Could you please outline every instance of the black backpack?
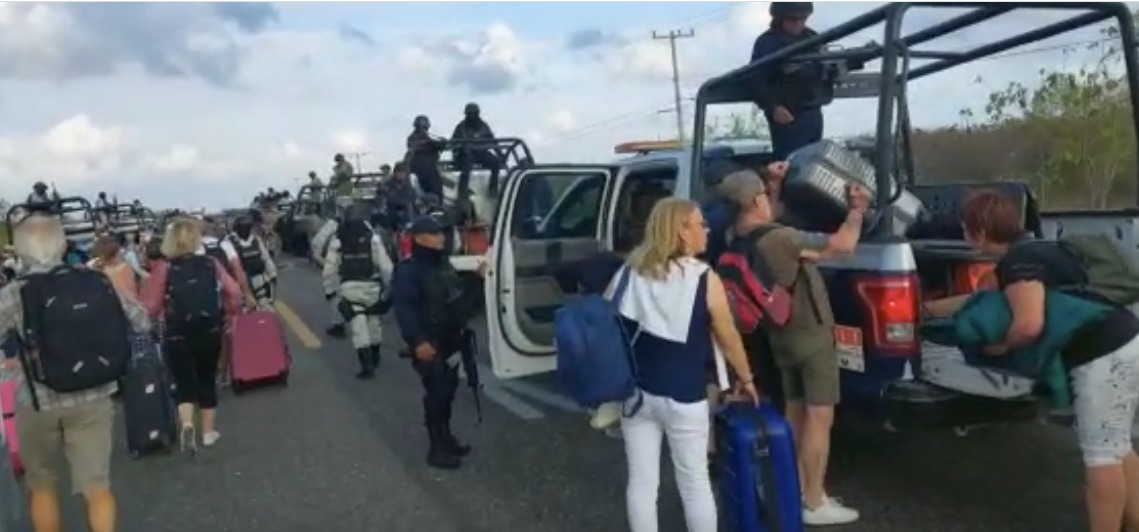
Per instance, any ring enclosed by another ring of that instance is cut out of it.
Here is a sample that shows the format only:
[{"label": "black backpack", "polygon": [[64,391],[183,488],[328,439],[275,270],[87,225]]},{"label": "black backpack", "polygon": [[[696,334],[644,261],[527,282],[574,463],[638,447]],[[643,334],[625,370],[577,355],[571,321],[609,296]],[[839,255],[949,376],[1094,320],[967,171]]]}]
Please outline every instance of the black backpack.
[{"label": "black backpack", "polygon": [[[61,265],[45,273],[26,276],[20,291],[24,316],[23,329],[28,349],[23,351],[22,361],[28,377],[56,392],[75,392],[89,389],[114,382],[124,374],[131,359],[130,324],[119,297],[109,279],[100,271]],[[38,402],[33,394],[33,400],[38,410]]]},{"label": "black backpack", "polygon": [[221,239],[216,241],[211,241],[208,243],[203,242],[203,248],[205,251],[206,256],[214,258],[232,275],[235,275],[231,270],[230,260],[223,247]]},{"label": "black backpack", "polygon": [[221,294],[221,286],[215,264],[215,259],[207,255],[192,255],[170,261],[166,285],[166,326],[169,334],[173,337],[191,333],[205,333],[220,330],[224,316]]}]

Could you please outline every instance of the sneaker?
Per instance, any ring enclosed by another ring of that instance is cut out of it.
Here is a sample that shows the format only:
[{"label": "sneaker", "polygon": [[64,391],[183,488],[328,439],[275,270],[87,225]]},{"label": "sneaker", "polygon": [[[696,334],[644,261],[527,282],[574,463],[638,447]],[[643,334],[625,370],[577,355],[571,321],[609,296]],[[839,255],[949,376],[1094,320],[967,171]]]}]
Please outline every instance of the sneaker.
[{"label": "sneaker", "polygon": [[215,430],[213,431],[207,432],[203,435],[202,439],[202,443],[203,447],[209,448],[214,446],[220,438],[220,433]]},{"label": "sneaker", "polygon": [[607,403],[602,405],[591,414],[590,426],[597,430],[601,430],[609,428],[617,424],[620,420],[622,416],[621,407],[621,403]]},{"label": "sneaker", "polygon": [[842,504],[841,500],[829,497],[825,497],[822,505],[814,509],[811,509],[804,505],[803,510],[803,520],[805,525],[812,526],[818,526],[839,525],[852,523],[858,520],[860,516],[858,511],[854,509],[846,507]]},{"label": "sneaker", "polygon": [[181,429],[179,440],[180,447],[182,452],[188,452],[192,454],[196,453],[197,449],[196,434],[195,427],[192,425],[183,425]]}]

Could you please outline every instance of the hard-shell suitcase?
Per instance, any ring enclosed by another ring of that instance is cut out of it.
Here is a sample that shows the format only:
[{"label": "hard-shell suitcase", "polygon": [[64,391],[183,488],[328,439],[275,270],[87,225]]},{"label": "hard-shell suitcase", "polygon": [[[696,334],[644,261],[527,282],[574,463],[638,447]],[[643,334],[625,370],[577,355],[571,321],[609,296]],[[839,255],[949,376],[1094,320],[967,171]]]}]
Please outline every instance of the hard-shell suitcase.
[{"label": "hard-shell suitcase", "polygon": [[2,411],[3,427],[6,443],[6,449],[12,473],[18,476],[22,475],[24,470],[20,455],[20,446],[17,431],[16,411],[17,407],[17,398],[20,382],[18,378],[6,378],[0,382],[0,411]]},{"label": "hard-shell suitcase", "polygon": [[[150,338],[151,349],[136,352],[130,368],[120,383],[127,437],[127,445],[130,455],[136,458],[149,453],[170,450],[177,440],[177,412],[171,392],[171,381],[156,341]],[[143,344],[141,338],[136,340],[140,349]]]},{"label": "hard-shell suitcase", "polygon": [[774,406],[764,402],[758,408],[751,404],[735,403],[724,407],[716,414],[715,425],[719,468],[721,520],[731,532],[802,532],[804,528],[802,517],[802,503],[795,447],[790,426]]},{"label": "hard-shell suitcase", "polygon": [[233,390],[238,393],[258,384],[270,382],[287,385],[291,364],[291,356],[288,350],[283,327],[276,313],[265,309],[237,315],[233,321],[231,336],[230,375]]},{"label": "hard-shell suitcase", "polygon": [[[25,492],[10,461],[0,460],[0,532],[26,532],[32,530]],[[6,426],[0,436],[0,452],[9,453],[7,441],[15,435],[7,432]]]},{"label": "hard-shell suitcase", "polygon": [[[788,158],[789,168],[781,199],[790,211],[797,213],[799,222],[805,225],[804,229],[823,231],[832,231],[842,224],[849,211],[846,198],[847,185],[857,184],[867,188],[875,196],[879,185],[874,167],[859,154],[832,141],[824,140],[794,151]],[[898,191],[896,183],[892,180],[884,186],[890,186],[894,202],[886,208],[875,204],[864,219],[864,227],[868,232],[873,230],[885,213],[895,219],[894,232],[901,235],[922,216],[923,208],[921,200],[906,190]]]}]

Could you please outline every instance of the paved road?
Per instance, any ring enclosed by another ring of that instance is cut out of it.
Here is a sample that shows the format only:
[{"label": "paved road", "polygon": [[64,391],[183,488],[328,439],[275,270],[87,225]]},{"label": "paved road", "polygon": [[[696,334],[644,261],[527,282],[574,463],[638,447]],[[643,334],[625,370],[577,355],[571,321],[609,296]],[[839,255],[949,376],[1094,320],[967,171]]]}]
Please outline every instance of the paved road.
[{"label": "paved road", "polygon": [[[301,266],[283,271],[282,292],[294,356],[294,374],[289,387],[224,397],[219,416],[223,437],[218,447],[192,460],[181,456],[156,457],[133,462],[118,453],[114,458],[123,532],[213,532],[267,530],[283,532],[400,532],[498,532],[617,532],[625,530],[623,496],[624,462],[620,442],[589,430],[582,415],[556,396],[548,379],[536,379],[517,384],[491,382],[482,425],[476,426],[469,393],[460,393],[456,430],[476,447],[464,470],[447,474],[425,468],[418,384],[413,372],[388,349],[379,378],[368,383],[354,380],[354,356],[346,343],[319,337],[327,315],[315,272]],[[863,511],[863,522],[837,530],[853,532],[995,532],[1082,531],[1081,472],[1072,440],[1061,428],[1036,426],[985,430],[960,439],[952,434],[890,434],[866,427],[842,427],[836,434],[831,491]],[[661,495],[662,532],[683,531],[678,499],[666,469]],[[78,504],[71,503],[66,530],[80,530]],[[386,329],[395,346],[394,328]]]}]

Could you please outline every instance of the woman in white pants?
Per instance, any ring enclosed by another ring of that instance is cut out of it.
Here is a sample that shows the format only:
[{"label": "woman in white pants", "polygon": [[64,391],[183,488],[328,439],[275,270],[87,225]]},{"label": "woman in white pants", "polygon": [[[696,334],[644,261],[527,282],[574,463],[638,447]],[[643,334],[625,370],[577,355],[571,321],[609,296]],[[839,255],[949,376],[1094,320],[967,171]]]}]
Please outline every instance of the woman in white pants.
[{"label": "woman in white pants", "polygon": [[739,333],[736,329],[721,279],[704,263],[694,257],[705,250],[707,239],[705,222],[696,203],[678,199],[662,199],[649,215],[644,242],[632,252],[627,266],[621,268],[608,290],[611,297],[618,280],[629,274],[629,283],[618,306],[634,341],[633,348],[638,367],[641,393],[625,407],[633,414],[621,421],[628,463],[627,504],[631,532],[657,532],[657,506],[662,440],[667,437],[689,532],[717,532],[717,514],[705,456],[711,423],[705,389],[707,361],[716,355],[715,345],[721,346],[740,383],[743,392],[758,401],[758,396]]}]

